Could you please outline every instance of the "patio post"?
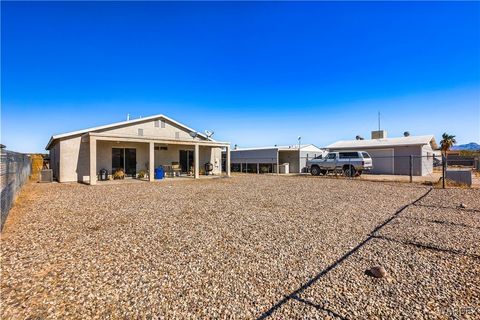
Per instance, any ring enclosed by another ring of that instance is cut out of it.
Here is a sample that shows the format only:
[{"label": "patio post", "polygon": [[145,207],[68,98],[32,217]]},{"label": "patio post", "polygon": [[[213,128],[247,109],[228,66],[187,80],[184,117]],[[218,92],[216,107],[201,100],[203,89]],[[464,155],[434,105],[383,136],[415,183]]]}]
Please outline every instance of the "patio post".
[{"label": "patio post", "polygon": [[149,181],[154,181],[154,142],[149,142]]},{"label": "patio post", "polygon": [[230,165],[231,160],[230,153],[230,146],[227,146],[226,149],[226,173],[229,178],[231,174],[230,172],[231,170],[231,163]]},{"label": "patio post", "polygon": [[95,185],[97,181],[97,172],[96,168],[97,166],[96,162],[97,158],[97,147],[96,138],[90,134],[89,139],[89,156],[90,164],[89,162],[90,168],[90,175],[89,184],[91,185]]},{"label": "patio post", "polygon": [[195,144],[194,157],[194,178],[197,179],[199,178],[199,145],[197,144]]}]

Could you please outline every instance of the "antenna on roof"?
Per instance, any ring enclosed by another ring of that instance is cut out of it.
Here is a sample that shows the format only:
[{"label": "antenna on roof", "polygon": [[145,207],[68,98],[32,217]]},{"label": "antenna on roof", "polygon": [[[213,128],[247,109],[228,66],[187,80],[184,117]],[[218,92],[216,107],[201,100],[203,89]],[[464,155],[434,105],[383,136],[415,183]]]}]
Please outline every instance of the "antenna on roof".
[{"label": "antenna on roof", "polygon": [[213,135],[214,133],[213,131],[205,130],[205,134],[209,140]]},{"label": "antenna on roof", "polygon": [[381,119],[380,115],[381,117],[380,111],[378,111],[378,131],[382,130],[381,129]]}]

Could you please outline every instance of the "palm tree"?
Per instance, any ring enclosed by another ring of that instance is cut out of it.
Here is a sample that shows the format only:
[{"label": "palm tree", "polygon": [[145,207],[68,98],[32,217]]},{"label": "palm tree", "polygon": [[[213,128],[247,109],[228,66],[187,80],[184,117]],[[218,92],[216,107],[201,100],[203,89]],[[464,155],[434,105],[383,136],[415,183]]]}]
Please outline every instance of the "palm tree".
[{"label": "palm tree", "polygon": [[446,156],[447,151],[456,143],[455,135],[450,135],[446,133],[443,133],[442,138],[442,139],[440,142],[441,149],[444,155]]}]

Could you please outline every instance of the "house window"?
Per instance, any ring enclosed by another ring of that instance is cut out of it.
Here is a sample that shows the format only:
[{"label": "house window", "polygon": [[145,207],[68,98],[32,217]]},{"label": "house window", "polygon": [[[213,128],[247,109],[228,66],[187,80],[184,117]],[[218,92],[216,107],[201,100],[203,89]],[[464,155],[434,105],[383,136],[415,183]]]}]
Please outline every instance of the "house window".
[{"label": "house window", "polygon": [[160,150],[165,151],[169,150],[168,149],[168,147],[164,146],[162,146],[161,145]]},{"label": "house window", "polygon": [[160,128],[160,121],[159,120],[155,120],[154,122],[154,126],[158,128],[159,126]]},{"label": "house window", "polygon": [[160,147],[156,146],[157,147],[154,147],[155,152],[156,151],[160,150]]},{"label": "house window", "polygon": [[143,129],[138,129],[138,134],[139,136],[143,136]]},{"label": "house window", "polygon": [[161,127],[161,128],[165,128],[165,121],[163,120],[160,121]]},{"label": "house window", "polygon": [[175,139],[180,139],[180,133],[179,132],[175,132]]}]

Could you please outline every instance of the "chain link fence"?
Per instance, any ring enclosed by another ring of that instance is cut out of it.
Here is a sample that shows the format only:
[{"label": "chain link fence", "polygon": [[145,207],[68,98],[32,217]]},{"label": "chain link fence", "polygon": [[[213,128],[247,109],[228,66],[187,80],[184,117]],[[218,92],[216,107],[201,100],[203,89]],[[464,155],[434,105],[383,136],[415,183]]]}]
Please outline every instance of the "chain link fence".
[{"label": "chain link fence", "polygon": [[1,228],[2,230],[12,204],[15,200],[17,195],[21,188],[28,180],[31,173],[31,161],[29,156],[25,154],[9,151],[1,148],[0,161],[0,174],[1,196]]}]

